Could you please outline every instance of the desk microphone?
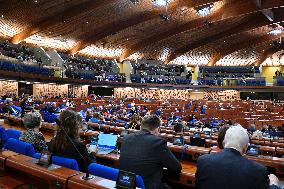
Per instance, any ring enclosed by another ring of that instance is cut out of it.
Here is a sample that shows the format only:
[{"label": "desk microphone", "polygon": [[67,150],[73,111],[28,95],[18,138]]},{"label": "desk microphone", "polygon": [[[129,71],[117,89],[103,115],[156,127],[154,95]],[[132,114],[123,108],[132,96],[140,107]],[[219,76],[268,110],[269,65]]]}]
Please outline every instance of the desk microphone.
[{"label": "desk microphone", "polygon": [[55,121],[60,128],[61,128],[68,139],[71,143],[72,145],[75,149],[79,155],[80,157],[83,161],[85,165],[86,169],[86,173],[85,175],[81,177],[81,179],[86,181],[89,180],[93,179],[94,177],[92,174],[91,176],[88,170],[88,164],[87,164],[85,159],[79,151],[75,144],[74,143],[65,130],[61,125],[60,121],[61,120],[57,119]]}]

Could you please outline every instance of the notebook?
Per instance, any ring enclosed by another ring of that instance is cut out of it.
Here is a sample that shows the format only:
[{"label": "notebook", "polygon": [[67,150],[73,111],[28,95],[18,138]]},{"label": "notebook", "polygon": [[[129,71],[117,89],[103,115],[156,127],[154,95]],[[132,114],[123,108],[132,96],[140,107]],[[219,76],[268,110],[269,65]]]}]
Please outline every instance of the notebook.
[{"label": "notebook", "polygon": [[116,135],[100,133],[98,139],[98,150],[97,154],[102,155],[108,154],[115,150],[116,148],[117,143],[118,135]]}]

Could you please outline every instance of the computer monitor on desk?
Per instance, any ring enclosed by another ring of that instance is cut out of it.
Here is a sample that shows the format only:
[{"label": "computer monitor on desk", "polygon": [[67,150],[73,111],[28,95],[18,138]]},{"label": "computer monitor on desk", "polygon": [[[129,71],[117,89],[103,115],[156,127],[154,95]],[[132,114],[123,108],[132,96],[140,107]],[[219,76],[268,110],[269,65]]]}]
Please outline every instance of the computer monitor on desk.
[{"label": "computer monitor on desk", "polygon": [[97,154],[99,154],[103,155],[108,154],[115,150],[116,148],[117,143],[118,135],[108,134],[100,133],[98,137],[98,150]]},{"label": "computer monitor on desk", "polygon": [[247,153],[246,154],[250,156],[258,156],[260,154],[259,149],[259,147],[255,145],[249,145],[247,151]]},{"label": "computer monitor on desk", "polygon": [[191,137],[190,138],[190,145],[193,146],[204,147],[205,145],[205,139],[203,139],[202,140],[201,135],[200,133],[196,133]]}]

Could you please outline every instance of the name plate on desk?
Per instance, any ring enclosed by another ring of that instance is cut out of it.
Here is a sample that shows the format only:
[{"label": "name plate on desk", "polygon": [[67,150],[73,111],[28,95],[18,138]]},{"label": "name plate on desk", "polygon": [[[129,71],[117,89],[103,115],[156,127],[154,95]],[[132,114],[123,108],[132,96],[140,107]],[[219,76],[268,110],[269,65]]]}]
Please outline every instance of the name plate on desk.
[{"label": "name plate on desk", "polygon": [[53,164],[47,165],[49,166],[44,166],[38,165],[38,160],[36,159],[29,159],[31,160],[27,160],[26,162],[34,164],[36,164],[41,167],[43,167],[47,169],[52,171],[53,170],[61,168],[61,166]]}]

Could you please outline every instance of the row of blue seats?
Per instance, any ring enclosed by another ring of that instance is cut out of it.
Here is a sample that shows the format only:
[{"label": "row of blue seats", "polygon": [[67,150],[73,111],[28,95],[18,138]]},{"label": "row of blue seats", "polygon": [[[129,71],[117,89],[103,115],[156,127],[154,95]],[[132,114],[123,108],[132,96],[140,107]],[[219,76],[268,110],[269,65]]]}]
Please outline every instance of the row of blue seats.
[{"label": "row of blue seats", "polygon": [[57,119],[59,115],[58,114],[50,113],[47,111],[45,111],[43,115],[43,117],[44,121],[50,123],[54,123],[56,119]]},{"label": "row of blue seats", "polygon": [[216,73],[220,71],[222,72],[231,73],[248,73],[252,71],[254,71],[256,73],[260,73],[260,71],[259,67],[245,67],[229,66],[225,66],[223,67],[202,67],[198,70],[200,70],[200,73],[202,73],[202,71],[210,73]]},{"label": "row of blue seats", "polygon": [[[241,81],[243,80],[238,80],[237,82],[237,86],[265,86],[266,84],[265,80],[249,80]],[[203,79],[205,80],[200,80],[199,83],[205,85],[213,86],[216,85],[221,86],[223,82],[222,81],[221,79],[215,80],[207,80]]]},{"label": "row of blue seats", "polygon": [[[29,143],[18,140],[20,136],[22,132],[14,129],[10,129],[4,130],[6,129],[0,126],[0,130],[2,145],[3,148],[9,150],[13,151],[17,153],[29,156],[34,158],[39,159],[40,155],[40,153],[36,153],[34,147]],[[91,163],[88,168],[89,173],[93,175],[97,176],[111,180],[116,181],[119,171],[119,170],[114,168],[102,165],[95,163]],[[67,158],[58,156],[52,156],[52,163],[57,165],[78,171],[79,171],[79,167],[77,161],[74,159]],[[136,178],[136,186],[143,189],[145,188],[143,180],[141,176],[137,175]]]},{"label": "row of blue seats", "polygon": [[51,70],[47,68],[38,67],[36,66],[32,66],[24,64],[19,64],[8,61],[0,60],[0,69],[2,70],[6,70],[10,71],[19,72],[30,73],[43,75],[48,76],[52,75],[51,74]]}]

